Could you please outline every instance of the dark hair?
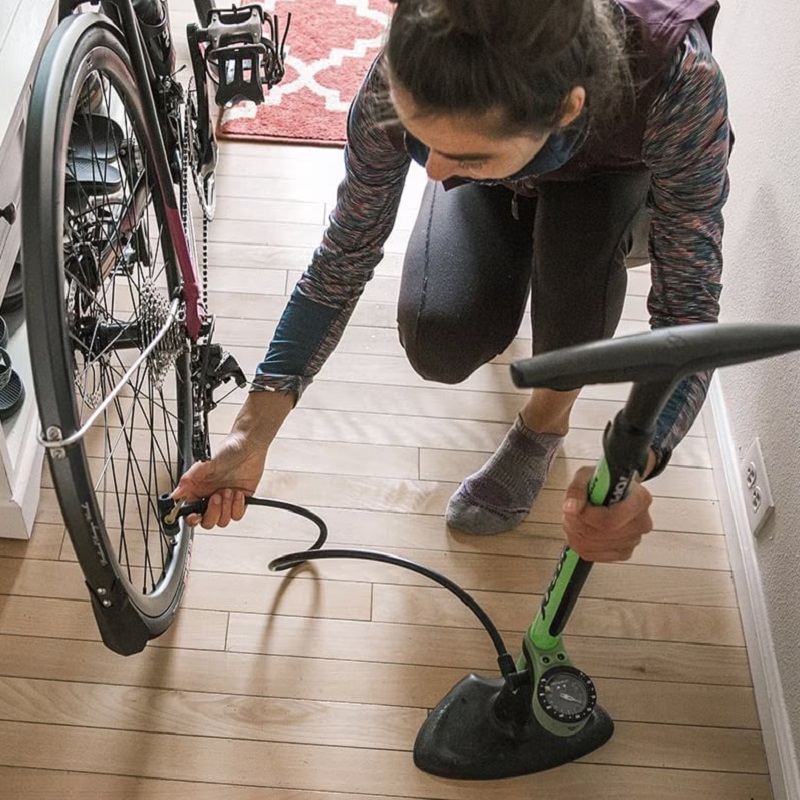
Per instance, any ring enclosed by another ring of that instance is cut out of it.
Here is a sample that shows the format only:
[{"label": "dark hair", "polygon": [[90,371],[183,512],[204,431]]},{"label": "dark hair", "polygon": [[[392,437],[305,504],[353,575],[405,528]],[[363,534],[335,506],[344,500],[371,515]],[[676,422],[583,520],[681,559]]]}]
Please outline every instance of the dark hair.
[{"label": "dark hair", "polygon": [[408,91],[422,114],[465,113],[483,114],[499,108],[502,112],[502,134],[545,133],[556,129],[571,90],[578,85],[586,90],[585,112],[593,121],[612,115],[630,85],[630,72],[624,51],[621,19],[614,19],[619,10],[611,0],[399,0],[392,19],[385,48],[386,66],[390,79]]}]

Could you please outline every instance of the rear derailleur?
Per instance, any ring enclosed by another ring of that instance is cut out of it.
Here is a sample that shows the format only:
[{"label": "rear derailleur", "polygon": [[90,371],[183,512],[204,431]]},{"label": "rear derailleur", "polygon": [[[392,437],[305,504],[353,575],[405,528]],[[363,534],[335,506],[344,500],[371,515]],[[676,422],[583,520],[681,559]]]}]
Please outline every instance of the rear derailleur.
[{"label": "rear derailleur", "polygon": [[208,414],[219,404],[214,398],[215,391],[224,384],[234,381],[237,387],[242,388],[248,384],[247,378],[233,355],[223,349],[219,344],[211,343],[211,336],[207,335],[204,341],[196,343],[192,348],[191,359],[194,417],[192,449],[195,460],[208,460],[210,456],[210,433],[208,425]]}]

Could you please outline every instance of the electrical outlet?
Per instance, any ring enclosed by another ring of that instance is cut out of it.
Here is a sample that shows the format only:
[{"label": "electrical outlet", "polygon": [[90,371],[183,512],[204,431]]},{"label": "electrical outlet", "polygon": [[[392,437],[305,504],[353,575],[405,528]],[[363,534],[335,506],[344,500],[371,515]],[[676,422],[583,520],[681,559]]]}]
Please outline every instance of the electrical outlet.
[{"label": "electrical outlet", "polygon": [[741,472],[749,522],[752,534],[757,537],[774,508],[774,504],[767,476],[759,439],[755,438],[741,464]]}]

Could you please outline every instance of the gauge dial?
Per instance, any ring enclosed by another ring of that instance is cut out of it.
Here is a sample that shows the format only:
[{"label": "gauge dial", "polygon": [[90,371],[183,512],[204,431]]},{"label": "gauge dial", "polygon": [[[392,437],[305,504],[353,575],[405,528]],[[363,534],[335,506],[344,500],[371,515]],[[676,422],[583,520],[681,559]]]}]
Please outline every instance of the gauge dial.
[{"label": "gauge dial", "polygon": [[596,692],[593,682],[585,673],[571,666],[554,666],[545,672],[540,679],[537,688],[537,698],[541,707],[549,716],[558,721],[572,723],[584,720],[591,714],[596,704]]}]

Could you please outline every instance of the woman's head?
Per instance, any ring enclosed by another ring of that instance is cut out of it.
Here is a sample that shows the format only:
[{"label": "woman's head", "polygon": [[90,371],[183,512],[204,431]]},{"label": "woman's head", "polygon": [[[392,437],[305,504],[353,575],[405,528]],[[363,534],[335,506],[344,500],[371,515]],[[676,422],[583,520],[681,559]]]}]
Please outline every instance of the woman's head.
[{"label": "woman's head", "polygon": [[496,140],[514,138],[540,143],[535,153],[551,133],[581,116],[594,118],[614,107],[626,85],[628,73],[620,36],[614,23],[611,0],[399,0],[391,24],[385,50],[386,64],[396,112],[401,122],[414,134],[414,125],[428,129],[432,120],[449,118],[457,129],[469,124],[478,132]]}]

